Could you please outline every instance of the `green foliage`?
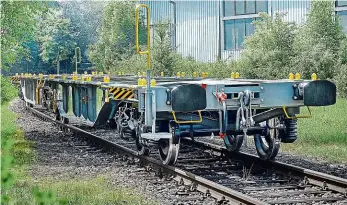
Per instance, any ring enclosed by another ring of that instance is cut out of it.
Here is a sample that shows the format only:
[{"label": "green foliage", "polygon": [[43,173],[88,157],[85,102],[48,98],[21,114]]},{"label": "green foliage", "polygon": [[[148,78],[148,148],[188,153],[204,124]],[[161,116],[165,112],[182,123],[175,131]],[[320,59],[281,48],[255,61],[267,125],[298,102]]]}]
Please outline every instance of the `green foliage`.
[{"label": "green foliage", "polygon": [[18,95],[18,91],[11,83],[11,82],[8,77],[3,77],[5,76],[1,75],[1,104],[8,102],[14,98]]},{"label": "green foliage", "polygon": [[1,28],[0,32],[1,38],[1,58],[0,67],[4,69],[8,69],[11,65],[17,61],[18,57],[24,56],[29,57],[27,49],[23,43],[28,41],[34,38],[35,33],[37,24],[37,16],[46,10],[46,4],[40,1],[0,1],[1,24]]},{"label": "green foliage", "polygon": [[81,48],[82,55],[82,59],[85,60],[87,56],[87,52],[88,45],[94,43],[97,39],[97,30],[100,25],[102,21],[102,16],[104,7],[107,2],[99,1],[90,1],[85,0],[81,1],[65,1],[59,2],[62,8],[66,17],[66,18],[70,19],[70,24],[74,31],[75,31],[74,40],[77,44],[77,46]]},{"label": "green foliage", "polygon": [[311,11],[308,16],[307,22],[300,28],[296,36],[294,46],[295,56],[292,63],[293,67],[303,75],[303,77],[309,78],[312,73],[317,73],[318,77],[324,79],[333,78],[336,73],[341,61],[338,59],[344,55],[340,50],[343,41],[346,37],[338,20],[335,20],[338,18],[334,11],[333,1],[313,1]]},{"label": "green foliage", "polygon": [[[111,2],[105,7],[104,12],[104,16],[101,28],[98,30],[99,37],[97,42],[89,47],[88,55],[91,62],[95,64],[98,70],[104,70],[106,71],[114,69],[119,61],[130,58],[131,56],[135,54],[135,14],[134,10],[135,6],[135,2],[127,1],[120,1],[116,2]],[[141,45],[144,44],[144,41],[146,33],[144,31],[143,21],[141,21],[140,32],[140,41]]]},{"label": "green foliage", "polygon": [[136,74],[139,72],[143,72],[146,70],[147,56],[143,55],[132,55],[134,56],[117,61],[115,66],[111,68],[109,68],[109,70],[111,73],[118,74],[119,72],[123,72],[126,74]]},{"label": "green foliage", "polygon": [[161,75],[159,74],[164,71],[165,75],[172,75],[174,74],[174,70],[175,62],[178,56],[178,54],[172,49],[171,44],[171,38],[169,30],[169,22],[157,22],[154,28],[154,40],[152,48],[153,52],[151,53],[153,74],[156,75]]},{"label": "green foliage", "polygon": [[65,18],[62,13],[62,10],[50,8],[48,12],[41,16],[41,18],[38,35],[38,40],[40,44],[41,49],[40,55],[43,61],[48,63],[55,64],[59,61],[64,60],[71,59],[75,48],[76,44],[73,40],[73,36],[75,35],[70,26],[70,20]]},{"label": "green foliage", "polygon": [[338,88],[339,97],[340,96],[346,98],[347,98],[347,64],[345,64],[338,68],[336,75],[334,79],[336,84]]},{"label": "green foliage", "polygon": [[242,53],[240,61],[238,62],[238,66],[242,69],[242,73],[247,76],[252,78],[271,79],[286,78],[288,74],[292,70],[290,66],[294,52],[292,47],[294,39],[296,27],[292,22],[284,22],[282,19],[283,15],[276,14],[273,18],[265,13],[261,13],[262,20],[254,22],[255,26],[255,33],[245,39],[244,45],[245,49]]}]

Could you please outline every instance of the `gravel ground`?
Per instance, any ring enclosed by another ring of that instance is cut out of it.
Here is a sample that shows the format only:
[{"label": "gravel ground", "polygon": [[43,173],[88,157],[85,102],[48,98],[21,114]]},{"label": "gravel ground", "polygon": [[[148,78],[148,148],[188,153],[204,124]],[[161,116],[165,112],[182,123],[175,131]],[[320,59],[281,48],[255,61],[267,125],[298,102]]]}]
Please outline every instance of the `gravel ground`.
[{"label": "gravel ground", "polygon": [[33,178],[38,180],[49,176],[54,181],[74,179],[90,179],[99,175],[108,176],[110,182],[116,188],[127,188],[135,191],[134,193],[143,195],[146,200],[157,201],[161,204],[215,204],[214,199],[201,197],[200,193],[194,192],[187,192],[184,186],[178,186],[176,182],[165,177],[161,179],[155,176],[155,172],[148,172],[145,168],[127,163],[115,154],[102,151],[101,148],[88,146],[87,142],[77,138],[71,134],[65,134],[56,127],[52,123],[43,121],[25,110],[22,101],[16,100],[11,103],[11,109],[15,112],[20,114],[20,117],[17,121],[18,125],[24,130],[26,139],[34,141],[37,155],[37,162],[30,167],[30,172]]},{"label": "gravel ground", "polygon": [[[347,164],[333,164],[325,161],[321,159],[309,157],[305,156],[305,157],[283,152],[280,151],[276,157],[276,161],[278,161],[294,165],[321,172],[325,173],[344,178],[347,178]],[[243,146],[241,149],[242,152],[250,153],[256,155],[257,155],[255,148],[253,139],[252,138],[248,138],[247,145],[249,146],[245,147]],[[196,139],[198,140],[205,141],[216,144],[220,145],[224,145],[224,142],[218,137],[214,137],[213,139],[209,137],[204,137]]]}]

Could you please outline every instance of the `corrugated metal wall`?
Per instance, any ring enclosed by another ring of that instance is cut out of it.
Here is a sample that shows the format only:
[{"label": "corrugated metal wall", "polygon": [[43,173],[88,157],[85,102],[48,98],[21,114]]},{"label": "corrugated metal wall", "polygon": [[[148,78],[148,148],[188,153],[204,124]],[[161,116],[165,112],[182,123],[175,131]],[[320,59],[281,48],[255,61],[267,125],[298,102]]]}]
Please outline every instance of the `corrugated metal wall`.
[{"label": "corrugated metal wall", "polygon": [[218,49],[218,30],[219,26],[218,21],[218,1],[177,1],[176,5],[177,7],[177,27],[176,33],[177,51],[184,56],[190,56],[200,61],[208,62],[212,62],[216,60]]},{"label": "corrugated metal wall", "polygon": [[[142,1],[149,5],[151,9],[152,26],[159,22],[163,22],[170,21],[171,25],[172,44],[183,57],[192,57],[199,61],[207,62],[211,62],[215,61],[217,56],[219,47],[218,46],[218,12],[219,2],[211,0],[209,1],[177,1],[173,2],[167,1]],[[174,23],[176,17],[176,26]]]},{"label": "corrugated metal wall", "polygon": [[[222,59],[226,59],[230,60],[239,58],[241,54],[242,50],[221,50],[219,36],[220,36],[219,31],[224,29],[219,27],[219,19],[223,25],[220,13],[220,4],[222,1],[216,0],[194,1],[176,1],[170,2],[169,0],[161,1],[147,0],[142,2],[146,2],[151,8],[152,22],[153,25],[160,21],[165,21],[170,20],[171,23],[172,45],[176,45],[177,50],[181,55],[186,57],[189,56],[194,58],[199,61],[206,62],[212,62],[216,60],[219,52],[220,51]],[[303,23],[305,20],[310,8],[310,0],[271,0],[268,4],[268,13],[273,16],[277,12],[287,14],[282,18],[287,21],[293,21],[299,24]],[[174,25],[174,17],[176,17],[176,25]]]},{"label": "corrugated metal wall", "polygon": [[273,1],[269,1],[269,14],[274,17],[275,13],[283,13],[286,15],[282,18],[286,21],[293,21],[297,23],[298,24],[300,24],[306,21],[306,18],[309,11],[311,2],[308,0],[271,0]]}]

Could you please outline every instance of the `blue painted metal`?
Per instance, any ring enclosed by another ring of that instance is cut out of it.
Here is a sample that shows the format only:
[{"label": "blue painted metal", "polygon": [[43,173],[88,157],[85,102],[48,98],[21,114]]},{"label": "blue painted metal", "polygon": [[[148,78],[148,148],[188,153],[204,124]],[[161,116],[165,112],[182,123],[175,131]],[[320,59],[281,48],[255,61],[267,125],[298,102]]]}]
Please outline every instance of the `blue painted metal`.
[{"label": "blue painted metal", "polygon": [[73,112],[75,116],[80,117],[81,115],[81,96],[80,87],[76,85],[73,85],[72,87],[72,91],[73,95],[72,96],[73,108]]},{"label": "blue painted metal", "polygon": [[82,100],[81,101],[81,112],[82,116],[86,119],[88,119],[88,91],[86,87],[84,86],[82,86],[80,87]]},{"label": "blue painted metal", "polygon": [[63,84],[62,87],[62,97],[63,105],[63,109],[65,113],[68,113],[69,107],[69,85],[65,84]]},{"label": "blue painted metal", "polygon": [[87,91],[88,100],[87,101],[88,119],[93,122],[95,121],[97,117],[96,114],[96,86],[90,85],[86,87]]}]

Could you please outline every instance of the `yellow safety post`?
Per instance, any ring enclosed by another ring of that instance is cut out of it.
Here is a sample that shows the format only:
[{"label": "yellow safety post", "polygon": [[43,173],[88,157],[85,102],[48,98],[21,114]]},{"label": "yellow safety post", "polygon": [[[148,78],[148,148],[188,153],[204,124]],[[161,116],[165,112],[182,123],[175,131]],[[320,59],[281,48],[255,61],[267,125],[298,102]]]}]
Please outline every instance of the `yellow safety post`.
[{"label": "yellow safety post", "polygon": [[181,75],[181,77],[185,77],[185,72],[182,72]]},{"label": "yellow safety post", "polygon": [[201,77],[204,78],[205,78],[205,72],[202,72]]},{"label": "yellow safety post", "polygon": [[75,50],[75,57],[74,55],[75,61],[75,71],[77,75],[78,71],[77,73],[78,66],[78,63],[81,63],[81,52],[80,47],[76,47]]},{"label": "yellow safety post", "polygon": [[295,74],[291,73],[289,75],[289,80],[294,80],[294,75]]},{"label": "yellow safety post", "polygon": [[146,72],[142,72],[142,76],[145,77],[146,76]]},{"label": "yellow safety post", "polygon": [[91,75],[87,75],[86,80],[87,82],[91,82],[92,80],[92,76]]},{"label": "yellow safety post", "polygon": [[107,75],[105,75],[104,78],[104,83],[109,83],[110,81],[110,77]]},{"label": "yellow safety post", "polygon": [[296,73],[295,76],[295,80],[300,80],[301,76],[299,73]]},{"label": "yellow safety post", "polygon": [[40,80],[41,79],[43,78],[43,74],[41,72],[39,75]]},{"label": "yellow safety post", "polygon": [[164,72],[161,72],[161,77],[164,77]]},{"label": "yellow safety post", "polygon": [[197,72],[193,72],[193,77],[196,78],[197,76]]},{"label": "yellow safety post", "polygon": [[139,72],[137,74],[139,78],[141,76],[141,72]]},{"label": "yellow safety post", "polygon": [[314,72],[311,76],[311,79],[314,80],[312,81],[317,80],[317,74],[315,73]]},{"label": "yellow safety post", "polygon": [[208,77],[208,74],[210,73],[206,72],[205,73],[205,77]]},{"label": "yellow safety post", "polygon": [[240,78],[240,76],[239,72],[236,72],[235,74],[235,78]]},{"label": "yellow safety post", "polygon": [[62,76],[62,80],[66,80],[66,76],[67,78],[66,74],[63,74]]},{"label": "yellow safety post", "polygon": [[156,80],[154,79],[151,80],[151,85],[152,87],[156,86]]},{"label": "yellow safety post", "polygon": [[81,77],[81,82],[84,82],[86,77],[87,76],[83,75]]},{"label": "yellow safety post", "polygon": [[142,83],[141,84],[142,86],[146,86],[147,82],[146,78],[142,78]]},{"label": "yellow safety post", "polygon": [[78,75],[74,73],[72,77],[73,82],[74,81],[77,81],[78,79]]},{"label": "yellow safety post", "polygon": [[176,76],[179,78],[181,75],[181,73],[179,72],[177,72]]}]

